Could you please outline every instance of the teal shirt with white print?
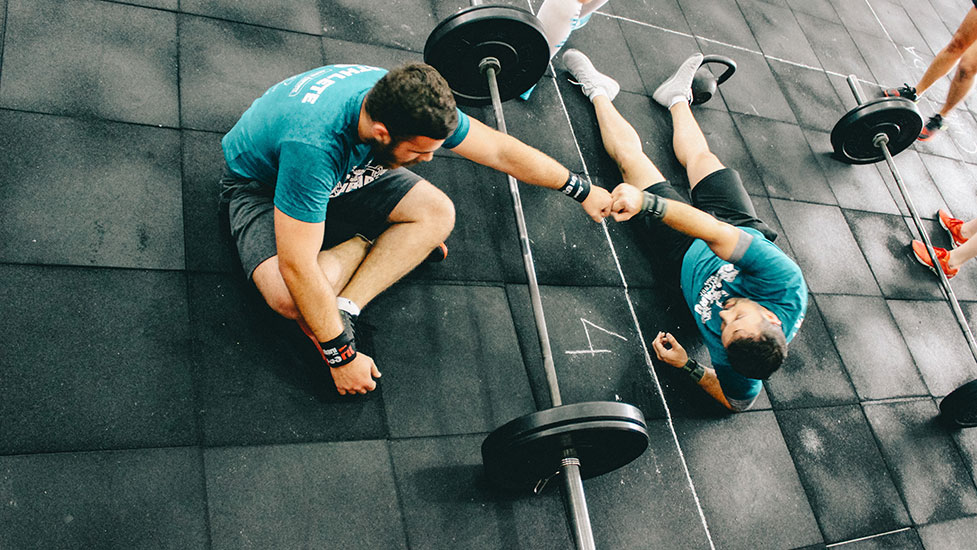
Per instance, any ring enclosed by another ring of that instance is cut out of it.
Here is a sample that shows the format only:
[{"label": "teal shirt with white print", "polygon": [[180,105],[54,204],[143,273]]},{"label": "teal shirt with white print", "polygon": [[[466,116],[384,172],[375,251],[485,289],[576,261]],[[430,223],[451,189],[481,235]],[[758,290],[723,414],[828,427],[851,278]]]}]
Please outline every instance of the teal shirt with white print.
[{"label": "teal shirt with white print", "polygon": [[[388,70],[364,65],[332,65],[318,68],[287,79],[273,86],[254,102],[222,140],[225,159],[231,171],[242,177],[258,181],[274,189],[274,205],[293,219],[311,223],[324,222],[329,199],[368,184],[386,169],[370,164],[373,154],[371,146],[358,140],[358,122],[360,109],[367,93]],[[463,141],[469,129],[469,118],[458,110],[458,127],[442,146],[452,149]]]},{"label": "teal shirt with white print", "polygon": [[702,239],[696,239],[686,253],[682,264],[681,283],[683,294],[702,335],[724,394],[728,399],[746,403],[751,402],[760,393],[762,381],[743,377],[731,368],[721,340],[721,320],[719,314],[728,298],[742,297],[750,299],[774,313],[781,322],[787,341],[791,341],[803,322],[807,304],[807,289],[800,267],[775,245],[753,228],[737,227],[751,239],[741,256],[724,260],[718,257]]}]

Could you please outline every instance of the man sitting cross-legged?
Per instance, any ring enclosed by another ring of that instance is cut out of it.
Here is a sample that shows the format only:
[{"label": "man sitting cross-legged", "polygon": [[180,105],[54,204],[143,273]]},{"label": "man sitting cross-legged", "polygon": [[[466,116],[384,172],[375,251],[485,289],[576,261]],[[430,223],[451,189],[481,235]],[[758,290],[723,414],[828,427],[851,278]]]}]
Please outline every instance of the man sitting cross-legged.
[{"label": "man sitting cross-legged", "polygon": [[770,241],[777,235],[759,220],[737,172],[725,167],[711,151],[690,109],[692,77],[702,61],[701,53],[689,58],[652,96],[670,112],[673,125],[673,146],[676,157],[686,169],[690,187],[669,183],[642,150],[640,136],[611,103],[620,88],[615,80],[597,71],[584,54],[574,49],[564,53],[563,62],[594,105],[605,149],[619,166],[624,182],[613,190],[612,214],[617,222],[631,219],[642,237],[662,250],[655,259],[680,283],[682,293],[708,348],[712,368],[696,364],[670,332],[659,332],[652,343],[658,359],[684,370],[707,392],[730,410],[741,411],[751,407],[765,380],[784,363],[788,343],[799,329],[806,309],[807,289],[799,267]]}]

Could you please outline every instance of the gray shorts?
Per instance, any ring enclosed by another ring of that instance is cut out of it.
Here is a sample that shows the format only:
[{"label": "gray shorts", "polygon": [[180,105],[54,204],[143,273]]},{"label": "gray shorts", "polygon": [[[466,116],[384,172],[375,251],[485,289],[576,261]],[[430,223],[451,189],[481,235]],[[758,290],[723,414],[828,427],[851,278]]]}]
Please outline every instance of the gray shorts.
[{"label": "gray shorts", "polygon": [[[220,203],[246,275],[250,279],[255,268],[263,262],[278,254],[274,229],[274,188],[257,181],[244,178],[235,174],[225,165],[220,182]],[[409,191],[423,178],[404,168],[398,168],[393,170],[386,170],[365,186],[330,199],[327,210],[323,249],[327,248],[360,233],[372,241],[390,226],[389,215]]]}]

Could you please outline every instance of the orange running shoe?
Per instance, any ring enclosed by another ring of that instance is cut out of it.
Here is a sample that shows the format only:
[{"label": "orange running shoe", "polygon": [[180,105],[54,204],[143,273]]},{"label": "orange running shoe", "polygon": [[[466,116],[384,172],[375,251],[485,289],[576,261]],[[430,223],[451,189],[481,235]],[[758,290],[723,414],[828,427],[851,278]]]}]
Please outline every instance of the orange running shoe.
[{"label": "orange running shoe", "polygon": [[[923,242],[918,240],[912,240],[912,247],[914,254],[918,262],[928,267],[936,273],[935,269],[929,255]],[[951,279],[958,273],[958,269],[951,270],[948,265],[949,253],[945,248],[934,247],[934,251],[936,255],[944,274],[946,275],[947,279]]]},{"label": "orange running shoe", "polygon": [[955,248],[965,243],[968,240],[962,236],[961,229],[964,222],[959,219],[953,218],[949,212],[943,208],[938,211],[938,216],[940,224],[947,232],[951,238],[952,247]]}]

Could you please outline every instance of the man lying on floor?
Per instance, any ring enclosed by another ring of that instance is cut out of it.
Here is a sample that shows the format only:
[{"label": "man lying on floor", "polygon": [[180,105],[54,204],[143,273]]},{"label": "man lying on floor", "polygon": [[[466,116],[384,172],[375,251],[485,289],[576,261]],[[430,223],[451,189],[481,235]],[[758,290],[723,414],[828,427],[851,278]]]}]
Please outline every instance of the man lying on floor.
[{"label": "man lying on floor", "polygon": [[619,166],[624,182],[613,190],[612,214],[617,222],[634,218],[639,233],[662,252],[652,260],[661,263],[672,279],[676,280],[702,334],[712,362],[711,368],[696,364],[670,332],[659,332],[652,343],[658,359],[686,371],[702,388],[731,411],[742,411],[752,406],[766,379],[781,366],[787,354],[787,345],[802,324],[807,302],[807,288],[799,267],[771,242],[777,235],[759,219],[737,172],[724,166],[711,151],[691,111],[691,82],[703,58],[699,53],[685,61],[675,74],[655,91],[652,98],[670,111],[673,125],[673,148],[678,161],[685,167],[690,187],[669,183],[642,150],[641,141],[633,127],[617,111],[612,102],[620,88],[617,82],[596,70],[588,58],[578,50],[568,50],[562,60],[595,107],[604,147]]},{"label": "man lying on floor", "polygon": [[[222,141],[226,166],[221,182],[221,202],[228,207],[230,226],[245,271],[273,311],[298,322],[329,366],[339,394],[373,391],[380,373],[372,358],[356,350],[352,321],[372,299],[434,253],[443,259],[446,249],[443,242],[454,227],[454,205],[444,193],[405,167],[431,159],[442,145],[475,162],[507,172],[523,182],[559,190],[580,202],[586,214],[599,223],[610,211],[610,193],[575,176],[555,160],[509,136],[488,127],[458,110],[449,86],[432,67],[417,62],[391,71],[362,65],[335,65],[322,67],[280,82],[256,99]],[[361,235],[323,251],[326,218],[351,224]]]}]

